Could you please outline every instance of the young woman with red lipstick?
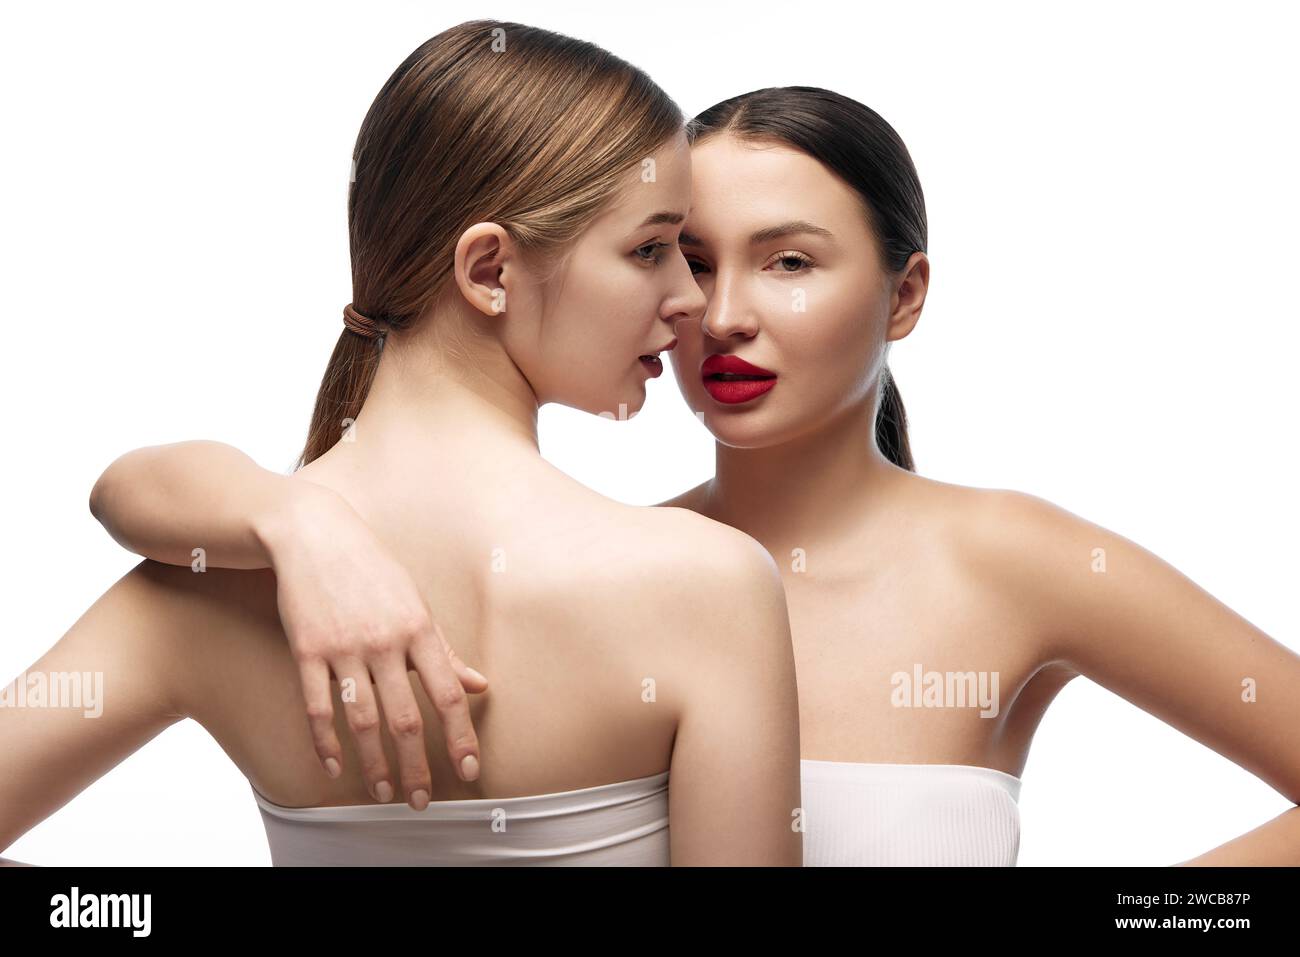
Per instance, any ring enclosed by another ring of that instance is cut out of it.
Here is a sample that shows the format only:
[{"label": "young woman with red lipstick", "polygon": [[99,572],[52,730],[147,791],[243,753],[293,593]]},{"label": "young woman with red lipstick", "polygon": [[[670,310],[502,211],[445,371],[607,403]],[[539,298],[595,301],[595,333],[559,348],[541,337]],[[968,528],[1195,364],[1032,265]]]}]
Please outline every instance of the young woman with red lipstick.
[{"label": "young woman with red lipstick", "polygon": [[[1236,761],[1295,803],[1300,787],[1300,658],[1135,543],[1029,494],[949,485],[915,474],[901,399],[886,364],[890,348],[919,322],[929,278],[925,205],[919,179],[902,140],[880,116],[854,100],[817,88],[765,89],[718,104],[691,122],[694,202],[678,241],[708,302],[706,314],[677,321],[674,372],[687,401],[717,439],[716,476],[668,502],[745,531],[764,545],[780,567],[790,612],[799,687],[805,864],[1013,864],[1018,852],[1020,775],[1036,728],[1057,692],[1084,674]],[[100,480],[115,491],[103,515],[132,547],[162,560],[202,534],[249,542],[268,515],[281,515],[281,542],[352,521],[321,506],[301,507],[292,479],[266,472],[228,446],[196,444],[132,453]],[[330,639],[341,643],[370,620],[372,606],[344,603],[329,591],[372,557],[349,562],[340,549],[322,550],[285,570],[303,596],[332,611]],[[1185,864],[1298,864],[1300,807]],[[222,513],[196,524],[198,505],[228,486],[240,492]],[[250,544],[238,551],[241,562],[275,565],[277,556]],[[1255,676],[1260,694],[1247,702],[1240,677]]]},{"label": "young woman with red lipstick", "polygon": [[[1135,543],[1029,494],[944,484],[915,474],[901,399],[886,365],[890,347],[916,328],[928,289],[927,224],[920,180],[901,138],[874,110],[825,89],[764,89],[720,103],[691,121],[694,203],[679,243],[710,303],[703,319],[679,322],[673,369],[687,402],[717,440],[715,477],[665,504],[685,507],[750,533],[780,564],[791,614],[800,696],[806,864],[1014,864],[1018,847],[1020,775],[1042,714],[1065,684],[1083,674],[1234,760],[1296,803],[1300,793],[1300,658]],[[1185,864],[1300,864],[1300,806]]]},{"label": "young woman with red lipstick", "polygon": [[[100,598],[8,692],[34,702],[51,674],[101,674],[108,697],[96,721],[61,708],[0,707],[0,851],[170,724],[190,716],[205,727],[249,780],[276,864],[714,864],[799,865],[802,835],[790,826],[799,802],[798,708],[788,621],[779,574],[767,552],[746,535],[685,510],[626,507],[580,485],[541,458],[536,431],[539,406],[553,401],[590,412],[639,408],[677,321],[700,318],[706,303],[675,243],[690,204],[690,156],[680,109],[643,72],[590,43],[520,24],[476,20],[447,30],[418,47],[387,80],[360,127],[348,200],[353,292],[317,400],[302,465],[283,488],[268,482],[198,490],[205,504],[178,526],[169,523],[189,484],[171,485],[186,449],[138,453],[98,484],[90,506],[115,533],[159,558],[142,562]],[[255,501],[259,524],[231,534],[233,513]],[[495,690],[448,649],[444,627],[460,655],[489,672]],[[140,465],[150,474],[148,505],[135,498]]]}]

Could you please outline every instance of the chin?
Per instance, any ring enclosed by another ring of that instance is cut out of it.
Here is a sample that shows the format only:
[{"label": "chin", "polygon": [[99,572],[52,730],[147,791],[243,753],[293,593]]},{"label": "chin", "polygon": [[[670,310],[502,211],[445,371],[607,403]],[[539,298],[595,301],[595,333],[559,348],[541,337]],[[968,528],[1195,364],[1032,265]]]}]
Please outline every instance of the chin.
[{"label": "chin", "polygon": [[789,438],[790,429],[779,426],[770,414],[766,415],[759,410],[741,411],[727,408],[719,409],[710,397],[706,395],[702,399],[704,412],[695,416],[719,443],[732,448],[753,449],[777,445]]},{"label": "chin", "polygon": [[750,448],[762,445],[767,431],[757,427],[752,419],[723,410],[708,407],[713,403],[706,397],[705,411],[697,417],[715,439],[721,444],[737,448]]},{"label": "chin", "polygon": [[581,406],[583,410],[600,417],[615,420],[627,420],[640,412],[646,401],[646,391],[644,384],[634,387],[615,391],[607,398],[603,398]]}]

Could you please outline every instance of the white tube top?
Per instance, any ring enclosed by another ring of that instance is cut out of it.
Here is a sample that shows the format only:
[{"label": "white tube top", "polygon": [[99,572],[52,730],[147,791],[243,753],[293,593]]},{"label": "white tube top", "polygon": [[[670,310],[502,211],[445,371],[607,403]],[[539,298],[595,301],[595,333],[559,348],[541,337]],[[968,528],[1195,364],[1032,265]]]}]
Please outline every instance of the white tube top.
[{"label": "white tube top", "polygon": [[668,771],[652,776],[570,791],[519,797],[432,802],[421,812],[404,803],[300,808],[288,808],[272,803],[253,787],[275,866],[477,866],[500,865],[667,866],[669,862]]},{"label": "white tube top", "polygon": [[[401,803],[291,809],[272,803],[253,787],[275,866],[479,866],[498,865],[669,866],[668,771],[653,776],[577,790],[524,797],[433,802],[422,812]],[[1014,866],[1018,852],[1020,779],[996,769],[966,765],[853,763],[801,760],[804,866]]]},{"label": "white tube top", "polygon": [[944,764],[881,764],[806,760],[801,760],[801,788],[804,813],[804,866],[1015,866],[1019,846],[1020,828],[1018,800],[1022,780],[1005,772],[986,767]]}]

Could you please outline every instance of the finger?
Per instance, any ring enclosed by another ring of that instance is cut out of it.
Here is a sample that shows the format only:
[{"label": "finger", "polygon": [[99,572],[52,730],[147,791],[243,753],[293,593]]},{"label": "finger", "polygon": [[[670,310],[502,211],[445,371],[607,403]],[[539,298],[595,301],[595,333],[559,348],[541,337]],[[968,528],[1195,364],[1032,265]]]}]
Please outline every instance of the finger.
[{"label": "finger", "polygon": [[373,797],[384,804],[390,801],[394,794],[387,759],[382,746],[378,705],[368,670],[360,660],[352,657],[342,657],[332,665],[340,684],[344,708],[348,724],[357,742],[362,774]]},{"label": "finger", "polygon": [[487,678],[479,672],[465,664],[447,641],[440,627],[435,622],[434,626],[435,634],[464,689],[471,693],[481,693],[486,690],[488,683]]},{"label": "finger", "polygon": [[468,697],[459,679],[452,669],[443,645],[430,636],[415,641],[408,653],[422,683],[438,714],[443,727],[448,755],[459,776],[466,782],[477,780],[480,769],[479,745],[470,715]]},{"label": "finger", "polygon": [[416,810],[423,810],[427,807],[431,793],[431,778],[425,746],[424,722],[412,689],[404,655],[393,653],[371,662],[370,667],[380,698],[385,724],[393,739],[397,753],[402,791],[410,805]]},{"label": "finger", "polygon": [[342,770],[342,749],[335,730],[329,667],[322,659],[311,659],[301,662],[299,668],[307,710],[309,726],[315,749],[327,773],[333,778],[338,778]]}]

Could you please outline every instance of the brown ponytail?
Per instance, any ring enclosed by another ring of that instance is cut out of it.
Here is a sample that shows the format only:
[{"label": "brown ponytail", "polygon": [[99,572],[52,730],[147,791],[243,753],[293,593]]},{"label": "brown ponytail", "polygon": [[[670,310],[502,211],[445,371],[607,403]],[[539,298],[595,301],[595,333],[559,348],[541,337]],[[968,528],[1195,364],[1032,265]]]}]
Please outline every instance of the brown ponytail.
[{"label": "brown ponytail", "polygon": [[886,364],[881,372],[881,397],[875,423],[875,431],[877,446],[890,462],[899,467],[914,472],[915,467],[910,447],[905,409],[891,371]]},{"label": "brown ponytail", "polygon": [[326,452],[358,416],[377,369],[383,344],[382,340],[365,338],[344,327],[331,355],[316,399],[307,443],[298,466],[307,464]]}]

